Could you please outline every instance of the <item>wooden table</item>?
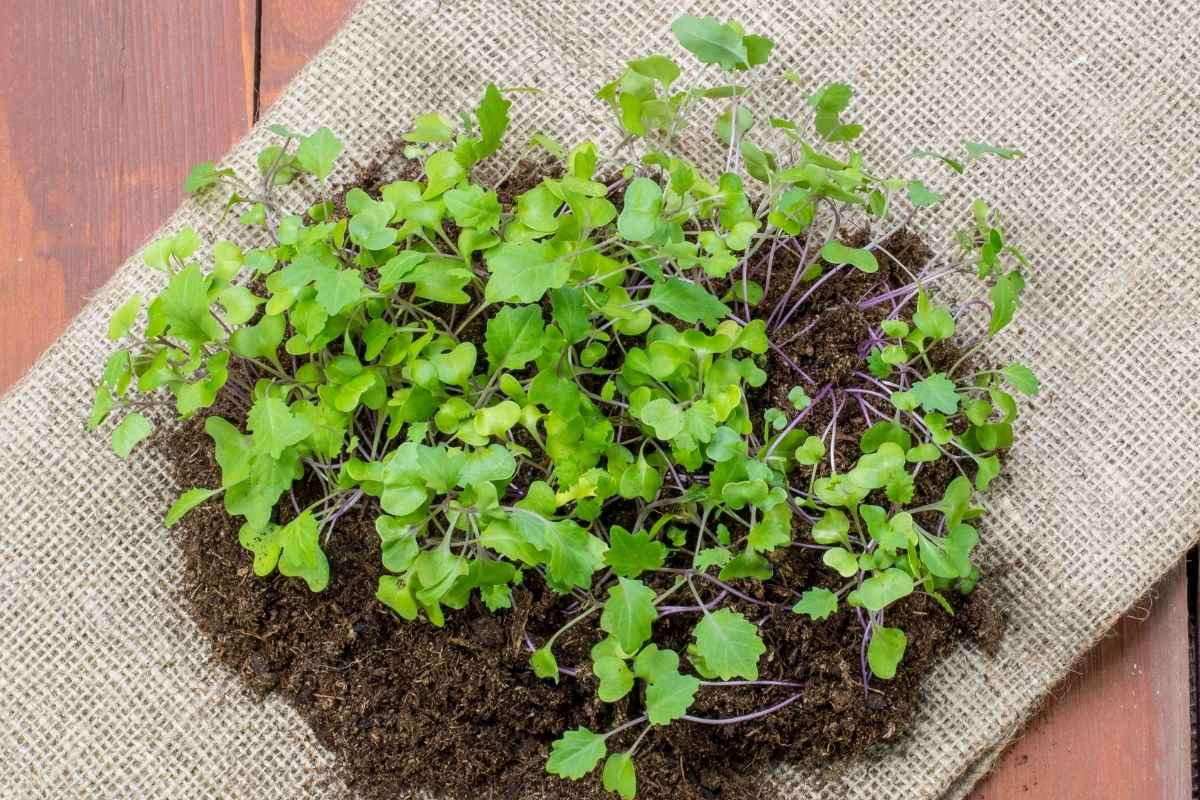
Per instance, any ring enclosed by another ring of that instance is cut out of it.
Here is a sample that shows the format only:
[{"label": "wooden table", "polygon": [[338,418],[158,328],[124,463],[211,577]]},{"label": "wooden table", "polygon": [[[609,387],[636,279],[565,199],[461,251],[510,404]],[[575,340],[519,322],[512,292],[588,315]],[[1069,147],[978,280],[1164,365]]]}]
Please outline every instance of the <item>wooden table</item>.
[{"label": "wooden table", "polygon": [[[191,164],[220,156],[244,132],[344,18],[353,0],[194,0],[45,0],[27,5],[7,0],[0,26],[0,392],[14,383],[121,262],[180,201],[182,180]],[[1139,620],[1126,619],[1079,666],[1078,672],[1004,756],[996,772],[975,791],[974,799],[1055,798],[1062,800],[1184,800],[1191,797],[1188,647],[1188,579],[1181,565],[1164,580]]]}]

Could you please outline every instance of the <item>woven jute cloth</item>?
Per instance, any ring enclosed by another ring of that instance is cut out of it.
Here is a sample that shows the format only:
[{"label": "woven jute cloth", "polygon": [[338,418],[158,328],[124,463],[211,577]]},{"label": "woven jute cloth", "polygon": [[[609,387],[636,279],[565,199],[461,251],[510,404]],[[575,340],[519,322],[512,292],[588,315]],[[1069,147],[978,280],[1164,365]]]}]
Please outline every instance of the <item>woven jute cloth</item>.
[{"label": "woven jute cloth", "polygon": [[[982,560],[998,570],[991,583],[1007,606],[1012,623],[997,658],[964,646],[929,674],[914,730],[874,761],[842,763],[824,771],[782,767],[771,778],[786,798],[959,798],[1072,663],[1168,569],[1197,536],[1200,496],[1197,378],[1200,373],[1200,261],[1191,242],[1198,173],[1200,25],[1186,2],[839,2],[691,4],[669,0],[592,3],[491,0],[479,3],[367,1],[224,163],[249,171],[272,122],[307,131],[326,124],[347,141],[340,179],[349,178],[351,159],[368,164],[418,111],[468,109],[487,81],[545,90],[516,97],[512,143],[541,130],[568,144],[588,136],[612,145],[592,93],[628,59],[656,51],[680,56],[667,27],[681,12],[735,17],[778,44],[769,72],[790,68],[814,86],[829,80],[849,81],[860,92],[850,116],[866,125],[865,146],[875,163],[892,164],[916,147],[950,151],[964,139],[1019,146],[1029,158],[986,166],[958,184],[947,171],[929,172],[928,183],[954,197],[925,227],[937,242],[968,219],[967,204],[978,193],[1008,212],[1008,233],[1036,262],[1019,327],[996,347],[1036,369],[1045,391],[1023,417],[1005,474],[988,495]],[[106,437],[84,432],[91,383],[110,348],[103,331],[112,312],[130,293],[155,291],[160,278],[132,257],[18,386],[0,402],[0,654],[0,797],[289,798],[335,796],[341,788],[329,775],[330,759],[296,715],[277,701],[252,702],[229,673],[210,665],[208,647],[185,614],[180,546],[160,521],[175,491],[162,460],[144,447],[126,462],[110,453]],[[191,225],[209,239],[245,236],[214,201],[184,203],[162,230]],[[763,111],[805,117],[797,88],[771,77],[758,82]]]}]

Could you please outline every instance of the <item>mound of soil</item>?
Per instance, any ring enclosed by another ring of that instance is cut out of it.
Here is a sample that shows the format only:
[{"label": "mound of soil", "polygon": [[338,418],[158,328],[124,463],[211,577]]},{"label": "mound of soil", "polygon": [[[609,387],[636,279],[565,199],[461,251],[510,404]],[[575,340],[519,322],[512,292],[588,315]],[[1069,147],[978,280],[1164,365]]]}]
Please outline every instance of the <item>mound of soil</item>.
[{"label": "mound of soil", "polygon": [[[232,669],[259,695],[277,692],[290,702],[338,759],[340,774],[362,798],[399,798],[427,790],[454,800],[610,797],[595,779],[569,783],[544,772],[550,743],[570,727],[605,731],[641,713],[636,693],[613,705],[598,700],[586,657],[596,635],[575,627],[555,645],[560,666],[579,668],[556,684],[535,678],[529,666],[528,652],[569,618],[570,600],[547,590],[533,572],[514,596],[514,608],[493,615],[476,600],[463,611],[448,613],[445,627],[403,622],[373,597],[382,566],[373,504],[362,503],[341,519],[326,547],[333,574],[328,590],[314,595],[297,579],[254,577],[250,554],[238,545],[237,526],[217,501],[209,501],[184,518],[178,529],[186,563],[184,592],[197,625],[210,638],[216,660]],[[801,683],[802,687],[703,688],[689,714],[705,718],[729,718],[791,699],[781,711],[750,722],[721,726],[681,722],[652,730],[637,753],[638,797],[646,800],[763,798],[763,770],[774,761],[851,756],[900,735],[910,725],[924,674],[962,640],[974,638],[991,651],[1004,631],[1003,616],[993,604],[984,581],[969,597],[953,596],[954,617],[924,595],[912,595],[888,610],[888,624],[905,630],[909,648],[894,681],[874,680],[865,694],[860,664],[861,626],[850,610],[816,623],[786,610],[769,614],[760,628],[768,649],[760,662],[761,678]],[[819,288],[777,341],[802,332],[784,347],[785,356],[819,382],[856,385],[857,347],[884,310],[859,310],[857,302],[868,293],[909,282],[905,272],[885,257],[875,276],[848,269]],[[181,488],[219,485],[219,471],[201,418],[158,437]],[[773,555],[776,577],[769,587],[751,579],[733,582],[746,597],[783,603],[791,587],[835,586],[838,577],[820,564],[817,551],[793,546]],[[854,460],[865,422],[856,408],[820,403],[805,427],[820,432],[835,419],[840,463]],[[772,352],[767,369],[770,381],[750,398],[756,421],[771,406],[790,408],[785,396],[796,381],[787,362]],[[915,503],[937,499],[957,472],[944,459],[917,473]],[[895,260],[915,274],[927,253],[917,236],[901,231],[884,245]],[[656,622],[656,641],[684,651],[694,616],[679,613]],[[764,607],[741,601],[735,609],[762,620]],[[237,411],[220,401],[210,412],[234,418]],[[282,522],[295,512],[289,498],[277,509]],[[948,347],[934,362],[952,362],[958,355]],[[761,257],[749,269],[761,281],[765,268]],[[788,262],[776,257],[776,276]],[[761,304],[769,310],[778,292]]]}]

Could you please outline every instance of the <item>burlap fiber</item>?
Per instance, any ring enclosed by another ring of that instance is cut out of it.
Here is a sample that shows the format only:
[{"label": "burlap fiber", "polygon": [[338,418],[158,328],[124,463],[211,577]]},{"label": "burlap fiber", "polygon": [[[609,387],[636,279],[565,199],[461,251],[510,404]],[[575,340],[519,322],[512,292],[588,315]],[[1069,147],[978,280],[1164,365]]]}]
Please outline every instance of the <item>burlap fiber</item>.
[{"label": "burlap fiber", "polygon": [[[1045,391],[1024,417],[1007,471],[988,496],[985,562],[1013,567],[995,581],[1009,605],[1012,625],[997,659],[965,647],[933,671],[915,732],[873,764],[844,764],[824,774],[784,769],[775,778],[787,798],[959,798],[1043,695],[1196,538],[1200,513],[1200,437],[1196,437],[1200,263],[1188,242],[1197,186],[1200,71],[1192,57],[1200,42],[1195,10],[1183,2],[865,2],[861,0],[698,4],[668,0],[589,3],[502,0],[480,3],[367,1],[263,119],[304,130],[327,124],[347,140],[347,155],[365,163],[419,111],[468,108],[487,81],[546,89],[516,98],[514,143],[539,128],[568,143],[589,135],[611,145],[590,95],[627,59],[652,52],[678,53],[666,27],[680,12],[734,16],[778,42],[771,69],[790,68],[811,81],[846,80],[860,91],[852,110],[878,163],[889,163],[917,146],[949,150],[965,139],[1020,146],[1030,158],[979,170],[938,218],[959,225],[976,190],[1009,212],[1009,234],[1037,261],[1020,329],[1001,345],[1040,373]],[[184,613],[179,545],[160,523],[173,492],[165,465],[144,449],[126,463],[82,427],[95,377],[110,346],[103,335],[110,314],[132,291],[154,291],[159,277],[132,258],[21,383],[0,404],[0,732],[3,798],[319,798],[338,794],[325,754],[301,721],[280,703],[248,701],[232,676],[208,664],[208,647]],[[193,225],[206,237],[244,236],[215,203],[185,202],[164,229]],[[796,88],[764,79],[759,93],[775,111],[801,116]],[[246,171],[270,136],[260,124],[224,161]],[[951,188],[950,174],[934,171],[931,186]]]}]

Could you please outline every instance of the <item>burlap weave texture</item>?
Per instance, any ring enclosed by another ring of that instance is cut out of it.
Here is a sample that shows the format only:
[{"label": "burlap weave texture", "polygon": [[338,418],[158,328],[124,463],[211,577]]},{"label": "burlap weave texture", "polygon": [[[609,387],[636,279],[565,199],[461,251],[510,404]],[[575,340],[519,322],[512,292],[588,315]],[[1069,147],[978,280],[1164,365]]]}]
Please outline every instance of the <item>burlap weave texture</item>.
[{"label": "burlap weave texture", "polygon": [[[419,111],[471,106],[486,82],[545,89],[516,99],[513,143],[540,129],[567,143],[589,136],[612,145],[591,95],[629,57],[677,50],[666,28],[680,12],[731,15],[778,43],[770,71],[789,68],[810,81],[845,80],[860,92],[851,115],[865,124],[867,149],[878,163],[890,164],[916,147],[950,150],[966,139],[1019,146],[1030,155],[1022,162],[989,165],[961,184],[923,164],[932,186],[955,191],[932,231],[941,242],[977,192],[1008,212],[1010,235],[1037,261],[1020,329],[1000,346],[1037,370],[1045,392],[1024,416],[1006,473],[987,497],[984,562],[1015,566],[996,581],[1013,620],[997,659],[965,647],[933,671],[914,732],[876,762],[843,764],[823,774],[785,768],[774,777],[788,798],[927,798],[962,795],[973,776],[1077,657],[1195,541],[1200,524],[1200,440],[1193,432],[1200,408],[1194,389],[1200,369],[1200,267],[1189,241],[1198,165],[1200,23],[1185,2],[921,2],[687,3],[676,0],[573,3],[526,0],[444,3],[368,0],[263,119],[307,131],[327,124],[348,142],[341,177],[352,159],[367,163]],[[208,664],[206,646],[182,610],[180,552],[160,521],[173,492],[165,466],[147,451],[123,462],[82,428],[95,376],[109,348],[103,332],[112,312],[132,291],[154,291],[158,277],[134,257],[0,406],[0,763],[7,765],[0,798],[285,798],[334,796],[339,787],[325,776],[329,758],[294,714],[276,702],[250,703],[231,676]],[[206,237],[244,236],[215,203],[186,202],[164,228],[193,225]],[[782,81],[762,80],[758,93],[771,110],[801,118],[800,93]],[[224,163],[246,171],[270,136],[260,124]]]}]

